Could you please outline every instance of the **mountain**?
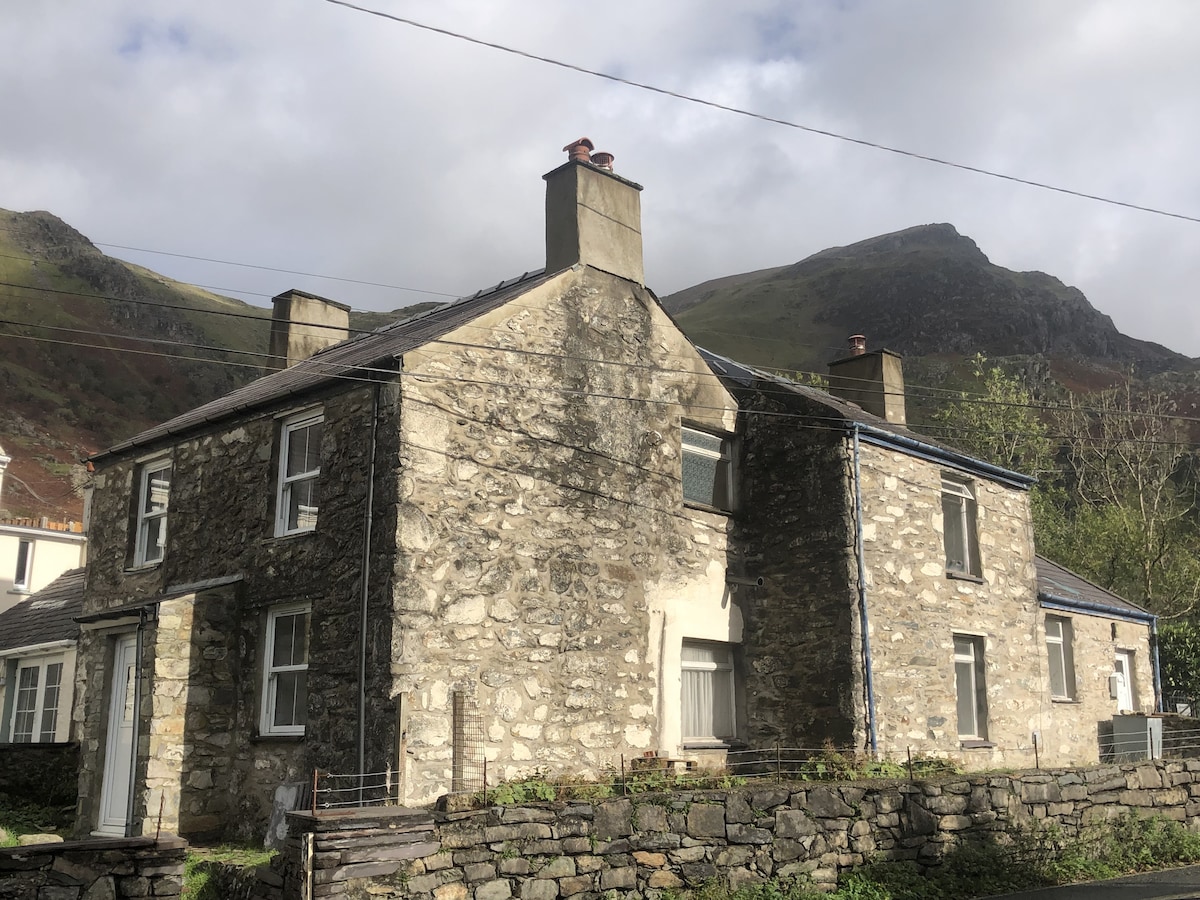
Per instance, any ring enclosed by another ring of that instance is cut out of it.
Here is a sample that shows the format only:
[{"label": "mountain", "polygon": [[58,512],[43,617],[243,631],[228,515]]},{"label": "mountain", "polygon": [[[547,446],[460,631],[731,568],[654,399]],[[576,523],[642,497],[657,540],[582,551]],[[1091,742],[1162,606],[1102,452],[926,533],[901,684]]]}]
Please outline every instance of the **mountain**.
[{"label": "mountain", "polygon": [[1088,379],[1083,370],[1133,371],[1140,376],[1196,371],[1198,362],[1157,344],[1125,336],[1077,290],[1042,272],[1016,272],[993,264],[971,239],[959,234],[951,224],[922,225],[816,253],[794,264],[709,281],[663,298],[663,304],[696,343],[746,362],[792,370],[824,373],[826,363],[844,352],[848,334],[866,333],[870,347],[886,347],[913,358],[968,357],[980,352],[989,357],[1040,357],[1066,381]]},{"label": "mountain", "polygon": [[[90,453],[223,394],[264,373],[271,311],[174,281],[145,268],[106,256],[78,231],[49,212],[0,212],[0,444],[11,458],[0,508],[9,514],[79,518],[83,503],[72,489],[71,470]],[[428,307],[424,305],[401,311],[352,314],[351,328],[369,330]]]}]

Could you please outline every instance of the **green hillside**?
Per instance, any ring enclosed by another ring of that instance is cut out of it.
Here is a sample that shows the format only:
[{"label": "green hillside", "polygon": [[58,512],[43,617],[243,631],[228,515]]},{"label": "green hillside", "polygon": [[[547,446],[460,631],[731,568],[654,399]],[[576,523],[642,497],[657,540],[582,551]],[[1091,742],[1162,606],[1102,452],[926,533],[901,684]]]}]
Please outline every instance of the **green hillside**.
[{"label": "green hillside", "polygon": [[[48,212],[16,213],[0,209],[0,393],[5,410],[0,419],[0,444],[13,459],[0,505],[8,514],[79,518],[82,500],[71,489],[70,468],[86,455],[230,391],[265,372],[270,310],[174,281],[145,268],[108,257],[72,227]],[[373,329],[412,312],[352,313],[351,328]]]}]

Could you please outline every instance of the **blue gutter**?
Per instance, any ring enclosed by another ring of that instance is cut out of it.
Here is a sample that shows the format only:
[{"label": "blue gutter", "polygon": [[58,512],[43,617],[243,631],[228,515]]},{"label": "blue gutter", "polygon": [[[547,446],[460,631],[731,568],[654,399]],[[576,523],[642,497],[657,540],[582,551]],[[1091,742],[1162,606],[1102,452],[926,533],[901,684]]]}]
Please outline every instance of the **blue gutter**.
[{"label": "blue gutter", "polygon": [[871,444],[899,449],[910,455],[935,463],[944,464],[969,472],[981,474],[1014,488],[1026,490],[1038,480],[1034,477],[1010,470],[956,452],[862,423],[854,422],[852,426],[857,440],[860,432],[864,441]]},{"label": "blue gutter", "polygon": [[1130,610],[1089,601],[1073,600],[1047,593],[1039,593],[1039,600],[1043,608],[1069,612],[1074,611],[1092,612],[1123,621],[1149,625],[1151,630],[1152,664],[1156,711],[1163,712],[1163,706],[1157,621],[1159,616],[1145,611]]},{"label": "blue gutter", "polygon": [[855,502],[855,548],[857,557],[860,624],[862,635],[870,742],[872,753],[876,753],[878,749],[872,660],[869,635],[869,621],[865,575],[865,564],[863,538],[862,502],[860,472],[859,439],[860,423],[853,423],[853,451]]}]

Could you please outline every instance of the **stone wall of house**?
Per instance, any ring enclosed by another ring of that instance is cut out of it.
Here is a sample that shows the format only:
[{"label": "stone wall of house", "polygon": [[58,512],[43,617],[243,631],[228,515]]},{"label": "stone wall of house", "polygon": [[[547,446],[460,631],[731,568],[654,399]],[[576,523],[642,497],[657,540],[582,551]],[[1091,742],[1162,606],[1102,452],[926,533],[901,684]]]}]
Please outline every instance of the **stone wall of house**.
[{"label": "stone wall of house", "polygon": [[[913,861],[921,867],[935,866],[964,841],[1000,841],[1002,834],[1053,822],[1069,838],[1126,814],[1157,815],[1200,828],[1200,761],[1187,760],[1000,774],[953,775],[929,781],[844,784],[764,784],[726,791],[689,791],[606,800],[497,808],[438,816],[415,810],[364,810],[332,816],[290,815],[292,835],[280,867],[266,876],[274,883],[283,872],[285,896],[300,896],[301,883],[311,877],[313,898],[356,894],[417,900],[542,900],[661,889],[697,888],[712,880],[733,889],[774,877],[806,876],[819,886],[832,887],[840,874],[873,859]],[[271,896],[274,884],[264,884],[258,895]]]},{"label": "stone wall of house", "polygon": [[130,900],[152,897],[156,900],[172,900],[181,897],[187,842],[165,833],[157,841],[153,838],[79,841],[36,845],[0,849],[0,898],[15,900],[30,898],[53,898],[57,900],[89,900],[95,898]]},{"label": "stone wall of house", "polygon": [[960,750],[965,764],[974,769],[996,764],[1033,765],[1033,733],[1049,707],[1049,687],[1040,615],[1036,600],[1036,573],[1028,493],[980,478],[973,479],[977,508],[976,525],[982,570],[980,578],[950,577],[946,570],[941,493],[942,466],[909,455],[863,443],[860,457],[864,547],[879,747],[882,751],[942,753],[959,747],[953,637],[957,632],[984,639],[987,746]]},{"label": "stone wall of house", "polygon": [[[105,461],[96,477],[87,612],[98,612],[192,585],[201,588],[162,603],[146,627],[136,817],[148,828],[163,801],[163,826],[187,834],[261,839],[278,785],[307,780],[313,766],[357,772],[359,656],[367,476],[373,417],[377,412],[379,433],[395,432],[396,389],[381,384],[376,408],[373,387],[357,387],[311,401],[324,409],[319,527],[313,532],[275,538],[274,515],[278,467],[279,420],[268,413],[251,416],[165,449],[173,456],[168,545],[162,564],[130,570],[136,460]],[[260,736],[264,624],[270,606],[308,601],[321,625],[310,633],[309,724],[305,738]],[[377,441],[376,456],[383,468],[377,487],[370,558],[368,668],[375,681],[367,693],[390,707],[387,689],[391,645],[390,588],[394,512],[386,494],[395,454]],[[111,634],[93,630],[81,639],[79,722],[84,759],[80,780],[79,829],[93,828],[103,766],[103,740],[109,691],[106,672],[111,660]],[[394,715],[380,715],[368,707],[367,745],[389,748],[395,743]],[[204,581],[235,578],[236,582],[205,591]],[[377,748],[372,764],[386,754]],[[294,412],[311,404],[297,401]]]},{"label": "stone wall of house", "polygon": [[857,582],[848,459],[844,429],[830,418],[829,409],[795,395],[784,402],[777,391],[744,397],[741,464],[742,501],[738,517],[737,542],[746,549],[745,575],[764,578],[764,586],[740,588],[746,619],[744,652],[747,663],[744,670],[747,729],[744,737],[750,747],[820,748],[828,741],[839,747],[853,746],[863,701],[858,651],[858,624],[853,585]]},{"label": "stone wall of house", "polygon": [[[942,528],[941,465],[865,443],[860,449],[867,589],[879,748],[901,756],[907,752],[952,753],[973,769],[992,765],[1085,764],[1099,760],[1099,727],[1117,711],[1108,686],[1116,648],[1135,650],[1135,688],[1141,710],[1154,709],[1147,626],[1095,616],[1049,611],[1072,620],[1075,690],[1070,699],[1052,699],[1045,634],[1045,611],[1038,606],[1034,546],[1027,492],[981,478],[973,480],[977,505],[976,526],[982,570],[980,579],[948,576]],[[958,746],[953,636],[957,633],[980,637],[984,647],[988,739],[983,747]]]},{"label": "stone wall of house", "polygon": [[[1066,762],[1085,763],[1101,758],[1095,755],[1107,745],[1113,717],[1118,713],[1117,702],[1110,694],[1109,678],[1114,670],[1115,653],[1118,649],[1134,651],[1134,695],[1137,712],[1154,712],[1153,667],[1149,629],[1145,624],[1115,620],[1099,616],[1053,610],[1042,610],[1042,622],[1046,614],[1064,617],[1071,622],[1074,685],[1071,698],[1066,700],[1052,699],[1041,723],[1039,738],[1044,750],[1042,757],[1058,765]],[[1049,679],[1047,674],[1045,689],[1049,695]],[[1044,656],[1046,649],[1044,645],[1040,649]]]},{"label": "stone wall of house", "polygon": [[478,717],[492,782],[539,768],[595,773],[619,764],[620,755],[660,749],[664,707],[680,705],[679,672],[662,672],[663,640],[729,634],[734,622],[724,585],[729,517],[683,506],[680,475],[680,420],[730,433],[735,426],[733,401],[647,291],[629,282],[579,266],[404,358],[395,602],[394,692],[407,700],[405,790],[410,803],[431,799],[453,787],[453,695],[459,691]]},{"label": "stone wall of house", "polygon": [[53,807],[73,806],[77,798],[77,775],[80,758],[80,748],[77,742],[63,743],[0,743],[0,793],[13,797]]}]

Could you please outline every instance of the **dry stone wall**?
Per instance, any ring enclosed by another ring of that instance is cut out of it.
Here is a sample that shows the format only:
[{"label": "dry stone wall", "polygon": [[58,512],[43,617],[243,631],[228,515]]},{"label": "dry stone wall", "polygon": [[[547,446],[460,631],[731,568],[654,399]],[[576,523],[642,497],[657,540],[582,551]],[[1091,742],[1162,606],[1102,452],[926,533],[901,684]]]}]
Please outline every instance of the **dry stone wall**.
[{"label": "dry stone wall", "polygon": [[[874,859],[913,861],[920,866],[934,866],[964,840],[1002,841],[1015,830],[1054,823],[1069,837],[1129,813],[1161,816],[1200,828],[1200,761],[1187,760],[1002,774],[981,774],[910,783],[766,784],[726,791],[692,791],[583,802],[493,808],[473,812],[437,815],[415,810],[365,810],[328,816],[290,815],[292,838],[273,878],[284,877],[283,897],[301,897],[301,884],[311,878],[312,897],[365,896],[411,900],[548,900],[595,897],[610,890],[634,897],[717,882],[731,889],[781,876],[807,876],[814,884],[832,887],[841,873]],[[277,889],[265,884],[259,894],[265,898]]]},{"label": "dry stone wall", "polygon": [[0,850],[0,900],[91,900],[96,897],[111,900],[140,900],[151,897],[155,900],[176,900],[181,896],[187,843],[171,834],[157,838],[137,838],[121,840],[95,840],[33,845]]}]

